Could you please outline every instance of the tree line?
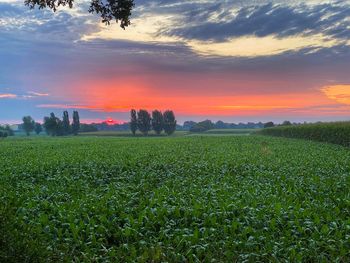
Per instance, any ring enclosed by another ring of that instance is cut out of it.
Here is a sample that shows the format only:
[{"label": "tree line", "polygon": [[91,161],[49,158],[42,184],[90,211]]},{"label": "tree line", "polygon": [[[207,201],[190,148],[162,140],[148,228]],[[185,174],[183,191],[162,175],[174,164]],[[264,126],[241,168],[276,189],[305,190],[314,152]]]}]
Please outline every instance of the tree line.
[{"label": "tree line", "polygon": [[296,125],[300,123],[292,123],[289,121],[284,121],[284,122],[280,124],[276,124],[270,121],[271,122],[264,123],[260,122],[256,123],[252,122],[235,124],[236,123],[223,123],[225,122],[219,120],[215,123],[214,123],[210,120],[207,120],[199,122],[189,121],[184,122],[183,128],[184,130],[188,130],[191,132],[204,132],[208,130],[215,129],[257,129],[268,128],[278,126],[287,126]]},{"label": "tree line", "polygon": [[5,138],[9,136],[13,136],[14,134],[13,130],[11,129],[9,125],[1,126],[0,124],[0,138]]},{"label": "tree line", "polygon": [[24,116],[22,119],[23,122],[22,125],[23,130],[25,131],[27,136],[29,136],[31,132],[36,131],[34,132],[38,135],[42,132],[44,127],[47,134],[53,136],[65,136],[73,134],[73,135],[77,135],[79,131],[80,127],[80,122],[79,115],[78,111],[73,111],[73,120],[71,124],[70,122],[68,110],[63,112],[62,121],[60,118],[56,117],[54,113],[52,113],[48,116],[44,117],[43,124],[33,121],[35,120],[30,116]]},{"label": "tree line", "polygon": [[138,130],[144,135],[148,135],[149,131],[154,130],[157,135],[160,135],[164,131],[167,135],[171,135],[175,132],[177,123],[174,112],[170,110],[166,110],[163,114],[161,111],[157,110],[152,111],[152,116],[147,110],[141,109],[137,111],[133,108],[130,113],[131,113],[130,124],[130,129],[134,136]]}]

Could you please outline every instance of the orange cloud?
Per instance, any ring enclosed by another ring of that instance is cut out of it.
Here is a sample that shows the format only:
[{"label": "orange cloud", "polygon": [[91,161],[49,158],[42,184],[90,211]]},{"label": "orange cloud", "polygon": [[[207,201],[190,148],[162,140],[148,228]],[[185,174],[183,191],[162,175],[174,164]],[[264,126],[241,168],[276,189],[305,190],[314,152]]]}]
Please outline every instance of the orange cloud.
[{"label": "orange cloud", "polygon": [[342,85],[335,85],[329,86],[322,88],[323,93],[329,98],[338,102],[338,103],[350,105],[350,84],[346,84]]}]

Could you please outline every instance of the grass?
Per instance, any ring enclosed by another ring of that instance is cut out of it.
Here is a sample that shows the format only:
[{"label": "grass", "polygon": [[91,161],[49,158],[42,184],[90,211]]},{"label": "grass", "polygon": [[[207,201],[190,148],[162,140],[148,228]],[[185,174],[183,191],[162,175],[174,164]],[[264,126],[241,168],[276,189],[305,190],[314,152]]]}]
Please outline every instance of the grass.
[{"label": "grass", "polygon": [[291,126],[282,126],[271,128],[263,129],[257,132],[258,134],[283,137],[304,139],[325,142],[346,146],[350,146],[350,122],[333,122],[331,123],[325,123],[307,124]]},{"label": "grass", "polygon": [[23,138],[0,141],[0,262],[165,262],[255,262],[259,261],[350,262],[350,150],[341,146],[290,139],[258,136],[190,137],[180,137],[134,138],[92,137],[58,138]]}]

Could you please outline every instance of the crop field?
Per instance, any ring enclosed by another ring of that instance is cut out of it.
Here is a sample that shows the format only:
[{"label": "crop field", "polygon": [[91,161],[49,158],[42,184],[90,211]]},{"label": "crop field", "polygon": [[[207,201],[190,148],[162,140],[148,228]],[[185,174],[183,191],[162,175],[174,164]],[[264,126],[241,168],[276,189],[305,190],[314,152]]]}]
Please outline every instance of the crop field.
[{"label": "crop field", "polygon": [[297,138],[331,143],[337,144],[345,146],[350,146],[350,122],[332,122],[328,123],[322,123],[308,124],[288,126],[282,126],[264,129],[257,132],[258,134],[274,136],[293,138]]},{"label": "crop field", "polygon": [[181,137],[127,138],[117,137],[20,138],[0,141],[0,262],[224,262],[274,262],[298,261],[311,262],[350,262],[350,149],[341,146],[300,140],[259,136],[185,136]]},{"label": "crop field", "polygon": [[220,134],[227,135],[225,134],[231,135],[229,134],[236,135],[247,135],[252,133],[255,132],[259,131],[261,129],[213,129],[203,132],[203,134],[209,134],[222,135]]},{"label": "crop field", "polygon": [[[146,137],[142,134],[138,130],[134,136],[130,131],[97,131],[95,132],[90,132],[80,133],[80,136],[86,136],[105,137]],[[154,131],[150,131],[148,135],[146,136],[153,137],[164,137],[169,136],[164,133],[162,133],[159,135],[157,135]],[[177,136],[182,136],[187,134],[189,132],[185,131],[175,131],[174,134],[171,135],[172,137]]]}]

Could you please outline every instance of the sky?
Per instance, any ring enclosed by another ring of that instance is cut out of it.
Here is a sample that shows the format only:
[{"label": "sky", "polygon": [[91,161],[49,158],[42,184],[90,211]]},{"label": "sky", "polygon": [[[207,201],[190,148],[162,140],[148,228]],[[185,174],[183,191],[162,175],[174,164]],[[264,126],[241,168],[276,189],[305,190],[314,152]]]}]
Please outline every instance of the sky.
[{"label": "sky", "polygon": [[30,115],[39,122],[52,112],[61,117],[63,110],[78,110],[83,122],[98,122],[111,118],[117,121],[128,121],[130,109],[164,110],[173,109],[180,123],[186,120],[221,120],[229,122],[268,121],[334,121],[350,119],[350,1],[329,1],[313,0],[309,1],[215,0],[136,0],[131,19],[131,26],[124,30],[114,23],[108,26],[101,23],[98,15],[88,13],[89,1],[80,1],[71,9],[62,7],[55,13],[49,10],[31,10],[18,0],[0,0],[0,123],[20,123],[23,115]]}]

